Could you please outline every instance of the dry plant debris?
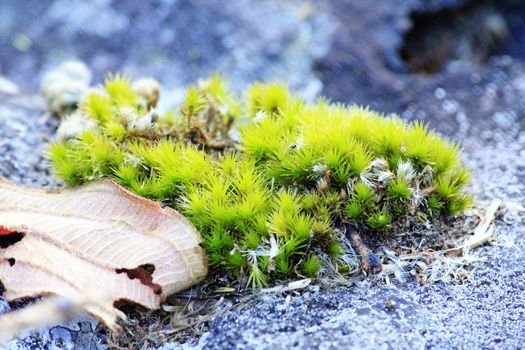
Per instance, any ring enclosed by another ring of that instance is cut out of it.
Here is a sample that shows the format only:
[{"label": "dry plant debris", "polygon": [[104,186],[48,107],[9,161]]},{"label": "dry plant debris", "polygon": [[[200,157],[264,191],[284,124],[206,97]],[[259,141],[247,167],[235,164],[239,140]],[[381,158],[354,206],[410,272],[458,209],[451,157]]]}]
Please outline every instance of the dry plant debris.
[{"label": "dry plant debris", "polygon": [[42,190],[23,188],[0,179],[0,277],[5,289],[4,297],[9,300],[49,294],[61,295],[74,302],[87,303],[86,310],[103,320],[112,330],[118,328],[117,319],[126,317],[114,305],[124,302],[133,302],[152,309],[157,309],[166,296],[189,287],[203,279],[208,272],[204,253],[200,245],[201,237],[189,222],[173,209],[160,207],[159,203],[142,198],[107,180],[98,181],[75,189],[52,193]]},{"label": "dry plant debris", "polygon": [[[441,225],[437,227],[420,229],[414,228],[412,232],[408,232],[397,242],[389,247],[382,247],[384,264],[382,274],[378,277],[390,283],[389,276],[393,276],[402,281],[407,274],[415,275],[421,284],[433,282],[441,282],[461,284],[469,282],[474,262],[482,260],[474,250],[492,241],[496,241],[496,226],[494,221],[502,204],[501,199],[494,199],[485,209],[477,207],[466,213],[458,220],[448,225]],[[422,242],[425,240],[433,242],[422,245],[416,241],[416,237]],[[464,235],[469,231],[473,235]],[[425,249],[414,249],[419,246]]]},{"label": "dry plant debris", "polygon": [[473,235],[467,239],[461,249],[464,252],[473,249],[482,245],[496,238],[496,233],[495,226],[493,222],[496,212],[499,208],[502,201],[499,199],[494,199],[489,206],[486,211],[485,216],[481,218],[481,222],[479,224],[476,228]]}]

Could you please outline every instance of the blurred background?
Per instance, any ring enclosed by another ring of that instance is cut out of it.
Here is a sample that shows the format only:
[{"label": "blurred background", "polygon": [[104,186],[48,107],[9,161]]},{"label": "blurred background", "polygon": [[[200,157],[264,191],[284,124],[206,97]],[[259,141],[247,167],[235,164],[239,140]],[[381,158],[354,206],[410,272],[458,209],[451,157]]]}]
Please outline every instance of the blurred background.
[{"label": "blurred background", "polygon": [[[464,123],[472,118],[490,121],[482,127],[490,129],[490,122],[514,122],[523,109],[525,84],[522,61],[525,57],[525,2],[516,0],[376,0],[372,2],[359,0],[265,0],[158,0],[152,1],[96,0],[0,0],[0,74],[28,91],[37,91],[42,74],[68,59],[81,59],[92,69],[95,83],[101,81],[108,72],[122,72],[137,77],[154,77],[162,82],[165,99],[180,97],[184,86],[216,71],[230,79],[234,88],[239,91],[255,80],[280,80],[309,100],[321,94],[338,101],[368,105],[385,113],[397,113],[408,119],[424,119],[448,134],[465,133],[473,125]],[[517,87],[511,94],[505,93],[505,84]],[[512,114],[493,117],[496,112]],[[512,105],[513,114],[506,110]]]},{"label": "blurred background", "polygon": [[93,70],[95,79],[99,82],[108,71],[123,72],[135,76],[152,76],[160,80],[165,87],[173,88],[194,82],[214,72],[219,72],[227,77],[239,88],[255,80],[280,79],[297,88],[308,88],[319,92],[320,86],[312,70],[315,60],[322,58],[328,51],[335,23],[325,5],[299,1],[195,0],[123,1],[99,0],[36,0],[30,1],[0,0],[0,73],[29,88],[36,88],[43,73],[64,60],[74,58],[82,60]]}]

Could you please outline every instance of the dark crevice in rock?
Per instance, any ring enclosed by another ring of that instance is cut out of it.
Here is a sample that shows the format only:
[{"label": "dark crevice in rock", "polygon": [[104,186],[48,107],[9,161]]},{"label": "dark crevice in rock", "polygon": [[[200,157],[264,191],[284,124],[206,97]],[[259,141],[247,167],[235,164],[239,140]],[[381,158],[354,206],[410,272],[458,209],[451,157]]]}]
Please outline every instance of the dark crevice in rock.
[{"label": "dark crevice in rock", "polygon": [[484,1],[469,1],[463,6],[443,9],[439,11],[415,12],[411,14],[412,29],[405,34],[402,46],[399,53],[411,73],[435,73],[445,68],[449,62],[458,60],[471,63],[484,63],[494,56],[508,55],[519,58],[525,58],[525,38],[524,34],[525,14],[525,5],[523,1],[507,0],[488,0]]}]

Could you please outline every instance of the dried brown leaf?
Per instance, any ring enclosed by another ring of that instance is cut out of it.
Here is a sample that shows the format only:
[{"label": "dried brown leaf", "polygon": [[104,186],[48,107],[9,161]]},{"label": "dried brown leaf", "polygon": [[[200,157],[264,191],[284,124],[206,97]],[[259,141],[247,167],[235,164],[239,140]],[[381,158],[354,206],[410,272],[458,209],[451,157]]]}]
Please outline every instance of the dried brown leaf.
[{"label": "dried brown leaf", "polygon": [[75,189],[53,192],[25,188],[0,180],[0,242],[4,247],[0,247],[0,278],[6,290],[3,297],[12,300],[38,295],[57,294],[73,300],[105,301],[87,305],[87,310],[104,321],[110,328],[116,328],[116,318],[124,316],[114,305],[123,301],[133,302],[156,310],[167,295],[187,288],[203,279],[207,272],[205,256],[200,244],[201,238],[198,233],[186,219],[171,208],[161,208],[159,204],[136,195],[110,181],[102,180]]}]

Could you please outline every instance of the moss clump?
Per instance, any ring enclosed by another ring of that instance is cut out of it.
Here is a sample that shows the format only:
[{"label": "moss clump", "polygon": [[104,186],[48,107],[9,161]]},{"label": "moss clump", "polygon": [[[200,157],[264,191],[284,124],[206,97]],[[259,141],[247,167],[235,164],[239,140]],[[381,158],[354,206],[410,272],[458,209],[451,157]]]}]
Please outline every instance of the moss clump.
[{"label": "moss clump", "polygon": [[[88,95],[75,113],[95,123],[65,139],[50,146],[49,156],[55,172],[67,185],[75,185],[103,177],[111,178],[141,195],[162,201],[179,210],[190,219],[202,235],[212,271],[228,274],[255,287],[260,287],[275,279],[297,274],[312,276],[318,274],[329,260],[342,271],[348,271],[340,257],[347,253],[347,246],[339,231],[345,222],[357,224],[370,234],[388,230],[392,224],[421,215],[455,215],[470,204],[471,198],[462,191],[471,176],[461,162],[459,146],[437,135],[421,123],[409,124],[395,117],[386,118],[366,109],[332,104],[322,100],[314,104],[307,104],[291,94],[284,86],[256,84],[249,89],[245,101],[228,92],[226,84],[217,76],[189,88],[179,109],[162,115],[157,112],[150,100],[125,77],[114,77]],[[232,131],[238,132],[238,141],[231,138]],[[232,130],[237,119],[239,126]]]}]

